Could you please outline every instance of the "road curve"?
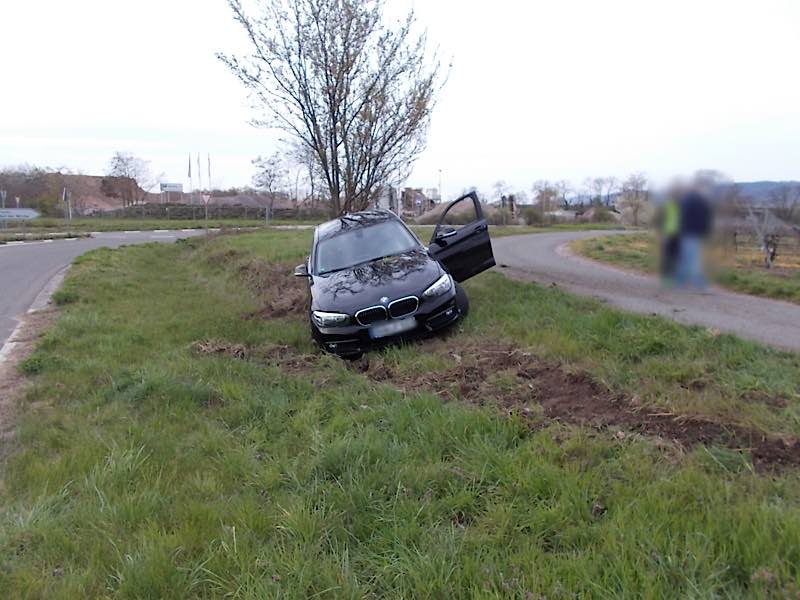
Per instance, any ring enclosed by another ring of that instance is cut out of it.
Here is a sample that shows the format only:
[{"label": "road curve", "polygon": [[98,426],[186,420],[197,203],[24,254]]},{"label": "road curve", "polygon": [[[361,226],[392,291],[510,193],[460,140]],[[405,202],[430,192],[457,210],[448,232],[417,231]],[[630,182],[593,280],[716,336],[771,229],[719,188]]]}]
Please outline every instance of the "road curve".
[{"label": "road curve", "polygon": [[38,241],[0,245],[0,347],[1,349],[17,325],[19,317],[29,309],[40,293],[50,281],[72,263],[75,258],[90,250],[102,247],[117,247],[122,245],[152,242],[173,242],[177,239],[203,234],[203,230],[183,230],[179,231],[140,231],[95,233],[90,238]]},{"label": "road curve", "polygon": [[581,295],[595,297],[622,309],[645,314],[655,314],[686,324],[700,325],[735,334],[746,339],[788,350],[800,351],[800,305],[735,293],[714,287],[706,293],[663,289],[656,277],[630,272],[574,255],[566,247],[572,240],[619,234],[619,231],[581,231],[538,234],[504,237],[493,240],[494,253],[499,269],[514,278],[532,281],[547,285],[555,284],[562,289]]}]

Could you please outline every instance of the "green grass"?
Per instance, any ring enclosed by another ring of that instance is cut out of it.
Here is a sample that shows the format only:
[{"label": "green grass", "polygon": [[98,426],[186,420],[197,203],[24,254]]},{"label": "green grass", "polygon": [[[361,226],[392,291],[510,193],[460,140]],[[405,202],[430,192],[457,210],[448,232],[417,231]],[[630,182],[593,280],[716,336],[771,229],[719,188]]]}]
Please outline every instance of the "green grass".
[{"label": "green grass", "polygon": [[[743,254],[734,260],[730,257],[726,258],[714,268],[711,274],[713,280],[724,287],[737,292],[787,301],[800,304],[800,264],[787,259],[786,265],[779,261],[777,267],[770,270],[763,267],[752,254]],[[658,255],[655,236],[648,233],[579,240],[572,243],[571,247],[577,252],[593,259],[610,264],[652,273],[658,273]],[[786,257],[779,257],[782,262]]]},{"label": "green grass", "polygon": [[[103,232],[108,231],[203,228],[207,225],[202,218],[195,219],[103,218],[77,218],[68,223],[64,219],[48,218],[39,218],[28,221],[9,223],[7,228],[0,230],[0,242],[27,239],[44,239],[56,232],[80,235],[89,232]],[[547,226],[492,226],[492,235],[497,237],[550,231],[573,230],[616,229],[615,225],[590,223],[576,223],[574,224],[559,224]],[[260,227],[264,225],[263,219],[225,219],[209,218],[208,226],[213,228]],[[272,219],[269,223],[273,226],[300,225],[316,225],[319,221],[307,220]],[[429,240],[433,227],[411,225],[424,242]]]},{"label": "green grass", "polygon": [[[323,356],[312,373],[290,373],[265,364],[220,356],[197,357],[189,350],[193,340],[218,339],[253,347],[280,342],[303,352],[313,351],[302,319],[244,320],[239,316],[260,306],[236,273],[253,258],[292,265],[307,253],[311,232],[263,232],[183,243],[97,250],[77,260],[60,295],[64,313],[22,368],[34,378],[20,410],[17,439],[5,460],[0,499],[0,588],[8,598],[211,598],[294,598],[649,597],[763,597],[797,593],[800,574],[800,481],[796,472],[758,476],[730,451],[700,448],[681,456],[644,439],[626,438],[555,424],[538,431],[496,410],[445,402],[424,391],[405,393],[355,374],[338,360]],[[573,368],[585,368],[615,389],[642,396],[651,404],[745,421],[771,432],[800,434],[800,358],[658,319],[624,314],[587,300],[487,273],[468,283],[473,313],[452,340],[502,338]],[[402,369],[445,367],[426,357],[424,344],[387,351]],[[784,409],[745,400],[752,391],[788,398]],[[683,387],[699,377],[708,381],[701,394]]]},{"label": "green grass", "polygon": [[[139,218],[77,218],[67,223],[64,219],[50,218],[39,218],[28,221],[18,222],[4,230],[0,230],[0,233],[46,233],[56,231],[69,231],[78,232],[169,229],[196,228],[204,228],[206,223],[202,216],[202,210],[198,210],[198,219],[161,219]],[[232,227],[259,227],[265,224],[263,219],[222,219],[209,217],[208,226],[213,228]],[[315,225],[317,221],[273,219],[269,225]]]}]

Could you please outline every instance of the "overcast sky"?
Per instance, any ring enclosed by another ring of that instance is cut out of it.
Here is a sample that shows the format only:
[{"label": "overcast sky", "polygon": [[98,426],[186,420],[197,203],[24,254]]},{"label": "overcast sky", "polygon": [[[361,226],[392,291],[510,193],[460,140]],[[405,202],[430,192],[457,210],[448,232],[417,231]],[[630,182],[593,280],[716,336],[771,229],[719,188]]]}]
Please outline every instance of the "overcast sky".
[{"label": "overcast sky", "polygon": [[[407,184],[435,188],[441,168],[447,197],[473,185],[488,190],[497,179],[526,191],[537,179],[569,179],[578,186],[586,176],[622,176],[641,169],[657,180],[703,168],[718,168],[739,180],[800,178],[800,3],[796,0],[492,0],[416,1],[418,20],[454,67],[433,118],[428,147]],[[188,152],[211,153],[213,186],[248,185],[252,174],[251,158],[275,150],[278,134],[246,125],[252,116],[243,88],[214,56],[214,52],[244,49],[242,37],[224,0],[3,0],[0,9],[0,165],[27,163],[101,174],[114,150],[127,150],[151,161],[153,171],[164,172],[166,181],[186,182]],[[411,5],[405,0],[389,0],[393,13]]]}]

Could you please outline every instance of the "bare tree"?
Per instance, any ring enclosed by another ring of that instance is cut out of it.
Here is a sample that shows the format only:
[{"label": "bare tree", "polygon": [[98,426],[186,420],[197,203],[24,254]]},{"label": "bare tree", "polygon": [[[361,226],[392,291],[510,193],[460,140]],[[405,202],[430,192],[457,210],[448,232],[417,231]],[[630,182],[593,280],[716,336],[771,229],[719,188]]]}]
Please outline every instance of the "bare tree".
[{"label": "bare tree", "polygon": [[748,220],[754,231],[764,257],[765,268],[771,268],[777,256],[779,236],[778,237],[779,222],[768,208],[764,207],[757,211],[753,209],[753,201],[747,201],[746,206],[748,213]]},{"label": "bare tree", "polygon": [[277,152],[266,158],[258,157],[251,162],[258,169],[253,177],[253,184],[255,188],[264,192],[265,196],[265,220],[267,223],[272,215],[275,196],[279,189],[281,180],[285,177],[285,171],[282,162]]},{"label": "bare tree", "polygon": [[555,183],[554,187],[557,193],[559,201],[565,210],[569,208],[569,202],[567,196],[572,190],[570,182],[566,180],[560,180]]},{"label": "bare tree", "polygon": [[41,207],[42,199],[48,196],[53,196],[53,201],[59,190],[54,190],[52,184],[49,180],[52,174],[45,169],[30,165],[24,164],[17,166],[8,166],[0,168],[0,188],[6,189],[9,198],[20,197],[22,201],[22,206],[33,206],[35,202]]},{"label": "bare tree", "polygon": [[638,226],[642,211],[645,206],[649,196],[648,185],[648,181],[646,175],[640,172],[635,172],[627,177],[621,184],[621,190],[620,205],[624,208],[629,209],[634,226]]},{"label": "bare tree", "polygon": [[779,233],[781,222],[768,206],[756,206],[752,198],[745,195],[740,186],[716,171],[702,171],[698,177],[707,177],[701,181],[710,181],[723,190],[717,203],[723,206],[724,212],[736,216],[745,215],[745,222],[750,226],[763,255],[765,268],[771,268],[777,256],[778,251]]},{"label": "bare tree", "polygon": [[497,202],[501,202],[504,196],[508,194],[510,188],[507,183],[503,180],[498,180],[492,185],[493,193],[494,197]]},{"label": "bare tree", "polygon": [[558,201],[559,193],[555,185],[546,180],[538,180],[533,184],[532,189],[534,197],[534,201],[539,207],[543,214],[552,211]]},{"label": "bare tree", "polygon": [[317,207],[319,191],[319,184],[323,178],[319,173],[318,165],[314,155],[307,146],[297,143],[292,145],[289,156],[299,170],[297,171],[302,171],[302,179],[307,185],[307,191],[306,200],[310,202],[310,208],[313,210]]},{"label": "bare tree", "polygon": [[601,204],[606,183],[605,182],[605,178],[601,177],[596,177],[592,178],[586,178],[583,184],[588,194],[592,204]]},{"label": "bare tree", "polygon": [[603,189],[605,190],[605,205],[610,207],[611,203],[611,195],[615,193],[618,189],[619,185],[617,178],[613,176],[608,176],[610,177],[601,178],[602,180]]},{"label": "bare tree", "polygon": [[800,185],[793,185],[783,184],[770,192],[769,197],[769,202],[776,217],[790,224],[800,224]]},{"label": "bare tree", "polygon": [[102,182],[103,191],[113,197],[121,198],[123,207],[132,206],[138,204],[143,204],[147,196],[158,183],[160,176],[154,176],[149,167],[149,162],[131,154],[117,151],[113,156],[107,169],[108,178]]},{"label": "bare tree", "polygon": [[255,125],[281,128],[311,152],[330,194],[334,212],[341,213],[366,208],[385,184],[398,183],[407,177],[414,162],[425,147],[431,112],[443,82],[437,58],[427,59],[426,34],[414,35],[415,17],[413,11],[393,27],[383,23],[384,0],[257,0],[257,15],[245,11],[240,0],[228,0],[236,21],[245,29],[253,53],[245,57],[218,55],[249,91],[257,106],[265,111],[266,118],[254,121]]}]

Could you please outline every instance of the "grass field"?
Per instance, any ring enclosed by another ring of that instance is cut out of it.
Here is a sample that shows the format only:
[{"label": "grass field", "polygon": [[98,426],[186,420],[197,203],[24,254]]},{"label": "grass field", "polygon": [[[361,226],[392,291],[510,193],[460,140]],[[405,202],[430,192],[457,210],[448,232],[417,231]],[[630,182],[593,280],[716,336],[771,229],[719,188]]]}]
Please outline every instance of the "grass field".
[{"label": "grass field", "polygon": [[[514,282],[492,272],[467,282],[473,312],[449,337],[379,352],[355,366],[315,352],[300,307],[281,307],[279,300],[297,281],[283,275],[307,253],[311,233],[271,231],[93,252],[77,260],[57,298],[64,313],[23,367],[33,382],[22,402],[17,438],[4,461],[0,494],[0,588],[8,598],[205,598],[342,598],[793,597],[800,592],[800,481],[797,466],[754,468],[747,453],[712,444],[679,444],[647,434],[547,417],[542,382],[553,377],[588,396],[572,398],[576,407],[598,396],[635,404],[648,414],[691,415],[694,421],[791,438],[800,434],[800,357],[660,319],[627,314],[547,288]],[[543,375],[523,380],[508,370],[480,374],[493,351],[536,367]],[[463,380],[446,381],[463,366]]]},{"label": "grass field", "polygon": [[[17,241],[32,241],[46,239],[59,239],[67,237],[87,237],[93,232],[125,231],[134,230],[146,231],[150,230],[203,229],[206,225],[204,221],[196,220],[104,219],[74,220],[68,227],[63,220],[51,219],[36,219],[24,225],[18,225],[0,230],[0,245]],[[548,226],[522,226],[518,225],[500,226],[492,226],[492,236],[497,237],[554,231],[607,229],[612,228],[607,224],[565,224]],[[228,220],[209,219],[208,228],[264,228],[264,222],[255,220]],[[410,225],[423,243],[429,243],[434,227],[429,226]],[[315,221],[272,220],[270,226],[284,227],[317,225]]]},{"label": "grass field", "polygon": [[[6,228],[0,230],[0,241],[22,239],[26,236],[45,236],[54,232],[72,232],[77,234],[89,232],[168,229],[204,229],[207,223],[202,219],[193,220],[116,218],[94,218],[74,219],[68,223],[62,219],[48,218],[38,218],[29,221],[9,222]],[[574,224],[558,224],[546,226],[525,226],[513,225],[492,227],[492,235],[499,236],[549,231],[570,230],[614,229],[619,226],[601,223],[576,223]],[[256,219],[216,219],[210,218],[207,225],[212,228],[259,227],[264,226],[264,221]],[[316,225],[319,221],[272,219],[269,225]],[[412,226],[425,242],[429,238],[434,226]]]},{"label": "grass field", "polygon": [[[795,255],[780,256],[775,266],[769,270],[763,267],[762,259],[756,251],[743,251],[735,256],[718,256],[716,267],[711,272],[712,279],[717,283],[731,290],[743,293],[789,301],[800,304],[800,263]],[[572,243],[571,247],[577,252],[593,259],[611,264],[652,273],[658,272],[658,252],[655,235],[649,233],[581,240]]]},{"label": "grass field", "polygon": [[[10,223],[6,229],[0,230],[0,234],[25,233],[44,233],[56,231],[93,232],[133,230],[182,229],[186,228],[201,229],[206,227],[206,222],[203,218],[193,219],[84,218],[76,218],[69,222],[63,219],[51,218],[38,218],[33,220]],[[209,218],[207,226],[211,228],[234,227],[259,227],[265,224],[263,219],[223,219]],[[270,225],[281,225],[316,224],[315,221],[272,219]]]}]

